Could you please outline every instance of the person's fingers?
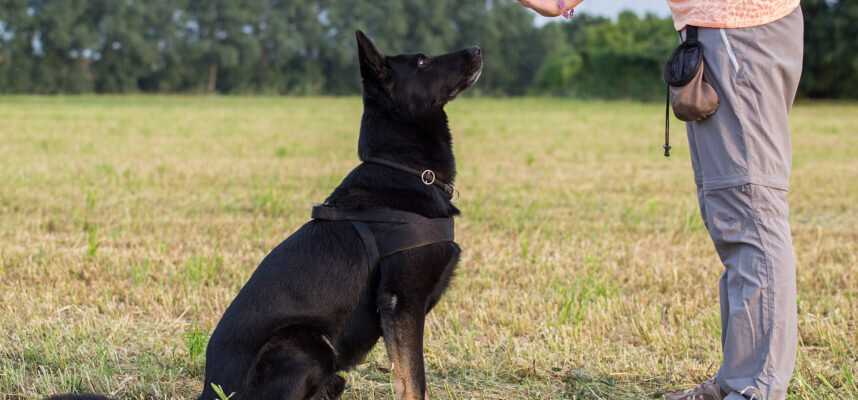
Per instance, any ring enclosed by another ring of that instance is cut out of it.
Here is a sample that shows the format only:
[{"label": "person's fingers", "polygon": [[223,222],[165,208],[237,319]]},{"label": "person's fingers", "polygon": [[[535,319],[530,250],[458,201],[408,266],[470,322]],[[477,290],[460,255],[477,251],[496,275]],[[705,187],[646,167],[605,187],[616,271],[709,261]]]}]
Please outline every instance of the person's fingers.
[{"label": "person's fingers", "polygon": [[569,9],[574,9],[579,5],[585,0],[564,0],[566,7],[561,11],[565,11]]},{"label": "person's fingers", "polygon": [[550,17],[555,17],[563,15],[572,14],[569,12],[583,2],[583,0],[518,0],[519,3],[524,6],[532,9],[543,16]]},{"label": "person's fingers", "polygon": [[575,8],[583,2],[583,0],[559,0],[558,5],[560,8],[560,14],[564,17],[568,19],[572,17],[574,13]]}]

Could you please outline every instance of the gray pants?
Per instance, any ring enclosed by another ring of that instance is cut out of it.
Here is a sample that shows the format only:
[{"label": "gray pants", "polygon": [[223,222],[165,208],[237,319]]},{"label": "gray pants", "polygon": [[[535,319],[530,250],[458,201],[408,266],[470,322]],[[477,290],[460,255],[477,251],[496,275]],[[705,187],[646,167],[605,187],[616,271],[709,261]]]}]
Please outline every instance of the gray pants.
[{"label": "gray pants", "polygon": [[763,26],[740,29],[701,29],[699,33],[706,60],[706,78],[720,95],[721,107],[713,117],[705,121],[688,124],[688,137],[702,215],[725,269],[720,282],[723,362],[716,379],[723,390],[731,392],[727,400],[752,399],[784,400],[794,368],[797,348],[797,301],[794,253],[788,218],[789,211],[787,197],[792,155],[788,115],[794,99],[802,69],[803,45],[803,17],[799,8],[787,17]]}]

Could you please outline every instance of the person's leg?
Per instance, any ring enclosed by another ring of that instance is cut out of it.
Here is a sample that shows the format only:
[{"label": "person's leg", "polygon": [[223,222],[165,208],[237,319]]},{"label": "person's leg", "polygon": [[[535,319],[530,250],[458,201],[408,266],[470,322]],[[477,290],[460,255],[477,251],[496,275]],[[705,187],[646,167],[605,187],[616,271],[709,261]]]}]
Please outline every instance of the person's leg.
[{"label": "person's leg", "polygon": [[[687,132],[690,156],[693,171],[699,208],[702,220],[708,231],[708,223],[706,206],[704,201],[703,180],[703,166],[700,161],[699,156],[700,151],[697,146],[695,130],[695,124],[687,124]],[[729,302],[726,270],[722,275],[719,284],[719,297],[721,316],[721,338],[722,350],[725,344],[727,328],[727,317],[729,313]]]},{"label": "person's leg", "polygon": [[793,369],[797,342],[795,264],[789,229],[786,191],[750,184],[738,187],[705,191],[704,200],[707,206],[709,231],[726,270],[721,282],[722,295],[727,298],[722,303],[722,317],[726,328],[722,331],[724,359],[716,381],[724,392],[732,392],[735,399],[747,398],[784,400]]},{"label": "person's leg", "polygon": [[787,193],[791,165],[791,148],[788,117],[801,73],[803,34],[803,20],[800,9],[785,18],[763,26],[744,29],[701,29],[699,34],[706,60],[706,78],[715,88],[721,100],[721,107],[710,120],[689,124],[689,139],[704,220],[725,267],[720,283],[724,360],[716,382],[701,385],[698,392],[716,400],[724,396],[730,400],[748,398],[783,400],[793,371],[797,341],[797,326],[795,280],[795,263],[789,231]]}]

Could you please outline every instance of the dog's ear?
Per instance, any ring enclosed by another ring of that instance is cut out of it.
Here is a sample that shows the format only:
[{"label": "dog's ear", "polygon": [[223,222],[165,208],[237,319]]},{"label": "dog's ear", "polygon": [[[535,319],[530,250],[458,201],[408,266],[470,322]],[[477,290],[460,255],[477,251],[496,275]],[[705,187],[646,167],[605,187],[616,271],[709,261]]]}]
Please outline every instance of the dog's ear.
[{"label": "dog's ear", "polygon": [[364,79],[368,79],[380,81],[386,79],[387,73],[387,68],[384,56],[375,46],[372,42],[362,31],[358,30],[356,35],[359,58],[361,75]]}]

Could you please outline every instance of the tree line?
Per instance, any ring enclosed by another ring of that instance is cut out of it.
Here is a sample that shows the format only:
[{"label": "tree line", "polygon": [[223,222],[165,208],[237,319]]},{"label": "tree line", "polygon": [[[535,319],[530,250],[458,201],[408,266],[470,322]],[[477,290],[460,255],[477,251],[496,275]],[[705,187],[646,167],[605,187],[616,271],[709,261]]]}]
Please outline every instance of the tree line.
[{"label": "tree line", "polygon": [[[551,94],[581,97],[655,99],[664,93],[660,76],[661,66],[678,41],[669,18],[622,13],[615,20],[581,15],[569,21],[535,25],[533,15],[513,0],[390,0],[382,1],[360,0],[0,0],[0,93],[62,93],[195,92],[285,94],[353,94],[359,91],[353,31],[361,28],[371,35],[383,51],[439,53],[479,43],[486,55],[486,67],[478,91],[487,95]],[[806,59],[802,95],[821,98],[858,98],[858,23],[858,0],[803,0],[806,17]]]}]

